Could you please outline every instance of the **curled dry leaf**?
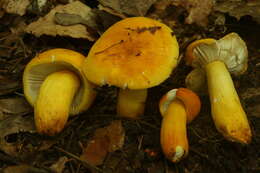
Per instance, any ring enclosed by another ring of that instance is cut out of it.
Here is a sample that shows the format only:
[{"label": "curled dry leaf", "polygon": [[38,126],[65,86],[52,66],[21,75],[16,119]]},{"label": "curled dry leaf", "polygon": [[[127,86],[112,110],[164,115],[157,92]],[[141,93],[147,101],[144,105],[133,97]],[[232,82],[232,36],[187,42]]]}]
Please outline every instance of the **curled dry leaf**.
[{"label": "curled dry leaf", "polygon": [[228,13],[231,16],[235,17],[239,20],[242,17],[248,15],[252,17],[256,22],[260,23],[260,1],[256,0],[244,1],[238,2],[230,0],[227,0],[220,3],[218,3],[214,6],[214,10],[217,11],[224,13]]},{"label": "curled dry leaf", "polygon": [[26,12],[26,10],[29,4],[30,4],[30,0],[3,0],[1,1],[0,2],[0,9],[1,7],[6,11],[4,12],[15,14],[19,14],[17,15],[23,16]]},{"label": "curled dry leaf", "polygon": [[60,157],[58,161],[55,163],[51,165],[50,169],[55,173],[62,173],[65,167],[65,164],[70,160],[68,158],[64,156],[65,157]]},{"label": "curled dry leaf", "polygon": [[47,35],[54,36],[58,35],[63,36],[68,36],[74,38],[82,38],[87,39],[93,42],[96,38],[92,34],[88,32],[87,28],[83,25],[82,24],[78,24],[67,26],[60,25],[55,22],[55,14],[58,13],[64,13],[77,15],[84,19],[86,21],[88,21],[89,26],[91,26],[95,25],[95,15],[89,7],[79,1],[75,1],[66,5],[59,5],[50,11],[47,15],[32,23],[27,26],[26,31],[27,33],[31,33],[38,37],[42,35]]},{"label": "curled dry leaf", "polygon": [[9,117],[1,121],[0,122],[0,150],[1,150],[7,154],[15,156],[19,155],[18,154],[19,149],[18,147],[20,146],[16,146],[15,143],[8,143],[5,139],[6,136],[17,133],[22,132],[28,132],[32,133],[36,132],[33,119],[30,115],[30,117],[16,116],[9,116]]},{"label": "curled dry leaf", "polygon": [[93,138],[88,142],[87,146],[83,151],[82,156],[81,154],[81,159],[84,160],[93,165],[98,165],[102,164],[108,152],[112,152],[122,148],[123,144],[124,144],[125,132],[122,126],[122,125],[121,121],[117,120],[112,122],[109,126],[102,128],[100,128],[96,130]]},{"label": "curled dry leaf", "polygon": [[[102,6],[113,9],[116,12],[122,15],[138,16],[144,16],[152,5],[158,0],[130,0],[132,1],[126,0],[98,0]],[[107,12],[109,12],[108,10]]]}]

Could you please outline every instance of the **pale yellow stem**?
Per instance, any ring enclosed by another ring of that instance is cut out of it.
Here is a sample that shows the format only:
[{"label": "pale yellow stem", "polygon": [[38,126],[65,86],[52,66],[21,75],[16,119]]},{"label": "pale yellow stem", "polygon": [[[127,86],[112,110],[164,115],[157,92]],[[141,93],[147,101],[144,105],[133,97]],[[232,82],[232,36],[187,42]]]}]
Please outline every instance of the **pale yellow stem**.
[{"label": "pale yellow stem", "polygon": [[187,155],[188,153],[188,144],[186,125],[187,118],[186,115],[185,107],[183,103],[177,99],[174,99],[170,104],[167,110],[163,116],[161,131],[161,138],[160,136],[162,150],[167,158],[173,162],[177,162]]},{"label": "pale yellow stem", "polygon": [[117,114],[122,117],[133,119],[138,119],[144,112],[145,107],[145,103],[147,96],[147,89],[140,90],[136,90],[120,89],[118,96],[117,109]]},{"label": "pale yellow stem", "polygon": [[54,135],[60,132],[64,127],[66,123],[69,116],[70,107],[73,100],[74,96],[78,89],[80,84],[78,77],[72,72],[68,71],[60,71],[51,74],[45,79],[40,88],[39,94],[35,106],[35,121],[36,127],[38,132],[49,135]]},{"label": "pale yellow stem", "polygon": [[212,116],[216,127],[223,135],[225,137],[229,140],[244,143],[246,144],[251,142],[251,132],[247,117],[241,105],[240,100],[235,89],[231,76],[224,63],[220,61],[215,61],[210,63],[206,66],[207,79],[208,83],[208,88],[210,97],[211,107]]}]

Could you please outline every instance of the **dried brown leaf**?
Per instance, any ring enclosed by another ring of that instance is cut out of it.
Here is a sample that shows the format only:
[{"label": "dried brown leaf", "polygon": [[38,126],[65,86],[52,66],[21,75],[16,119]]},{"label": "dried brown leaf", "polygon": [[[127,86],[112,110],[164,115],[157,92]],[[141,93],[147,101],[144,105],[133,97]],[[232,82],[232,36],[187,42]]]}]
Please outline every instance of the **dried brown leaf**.
[{"label": "dried brown leaf", "polygon": [[58,35],[63,36],[68,36],[74,38],[82,38],[87,39],[91,41],[93,41],[97,38],[90,33],[88,31],[84,25],[80,24],[73,25],[69,26],[63,26],[56,23],[55,22],[55,14],[58,13],[62,13],[73,14],[81,16],[85,20],[89,21],[89,26],[95,25],[95,21],[93,21],[94,17],[93,18],[94,14],[89,7],[79,1],[76,1],[66,5],[59,5],[57,6],[53,9],[45,16],[34,22],[28,25],[26,29],[26,32],[31,33],[38,37],[42,35],[47,35],[54,36]]},{"label": "dried brown leaf", "polygon": [[0,3],[0,7],[1,7],[8,13],[17,14],[21,16],[23,16],[26,12],[26,10],[29,4],[30,4],[30,0],[2,0]]},{"label": "dried brown leaf", "polygon": [[106,128],[107,130],[107,135],[109,139],[109,144],[108,151],[111,152],[115,151],[121,148],[122,148],[122,147],[124,143],[125,132],[123,127],[122,126],[122,122],[120,121],[114,121]]},{"label": "dried brown leaf", "polygon": [[55,163],[51,165],[50,169],[55,173],[62,173],[65,167],[65,164],[70,160],[68,158],[64,156],[65,157],[60,157],[58,161]]},{"label": "dried brown leaf", "polygon": [[33,111],[32,110],[31,106],[28,103],[24,98],[20,98],[16,97],[18,98],[10,98],[4,99],[0,99],[0,112],[2,112],[10,114],[25,114]]},{"label": "dried brown leaf", "polygon": [[124,143],[125,134],[121,121],[117,120],[118,121],[113,121],[109,126],[102,128],[100,128],[96,130],[93,138],[88,142],[87,146],[83,151],[82,156],[81,154],[81,159],[84,160],[93,165],[98,165],[102,164],[108,152],[112,152],[122,148],[122,147]]},{"label": "dried brown leaf", "polygon": [[4,173],[49,173],[49,171],[42,169],[41,169],[27,165],[23,164],[23,165],[10,166],[4,169],[3,172]]},{"label": "dried brown leaf", "polygon": [[252,0],[247,2],[244,1],[240,2],[235,2],[230,0],[228,1],[224,1],[221,3],[219,3],[214,6],[214,10],[217,11],[224,13],[228,13],[231,16],[235,17],[239,20],[242,17],[248,15],[253,17],[259,24],[260,22],[260,1],[256,0]]},{"label": "dried brown leaf", "polygon": [[122,14],[122,15],[126,14],[132,16],[144,16],[152,5],[158,0],[130,0],[132,1],[126,0],[97,0],[105,7],[107,7],[112,9],[118,13]]},{"label": "dried brown leaf", "polygon": [[19,148],[19,147],[12,143],[8,143],[5,139],[6,136],[17,133],[22,132],[28,132],[32,133],[36,132],[33,119],[32,117],[14,116],[9,116],[9,117],[1,121],[0,122],[0,150],[4,151],[7,154],[15,156],[18,154]]},{"label": "dried brown leaf", "polygon": [[187,10],[189,14],[187,18],[186,16],[185,22],[188,24],[196,23],[197,25],[202,26],[206,26],[208,22],[207,16],[211,13],[213,5],[213,0],[185,0],[187,1],[180,0],[176,0],[174,3],[174,4],[179,5],[183,7]]}]

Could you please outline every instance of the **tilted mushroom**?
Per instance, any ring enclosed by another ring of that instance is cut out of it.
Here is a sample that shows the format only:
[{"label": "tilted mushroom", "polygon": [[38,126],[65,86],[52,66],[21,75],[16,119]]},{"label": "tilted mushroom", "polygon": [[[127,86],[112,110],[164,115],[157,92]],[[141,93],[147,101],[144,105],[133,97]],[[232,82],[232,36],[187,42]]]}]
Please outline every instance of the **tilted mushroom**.
[{"label": "tilted mushroom", "polygon": [[24,93],[27,100],[34,108],[35,122],[37,130],[40,133],[50,135],[54,135],[60,132],[64,127],[70,114],[73,115],[77,114],[87,109],[91,104],[95,97],[96,93],[93,89],[93,84],[89,83],[82,73],[81,68],[83,62],[85,58],[83,55],[74,51],[65,49],[52,49],[39,54],[29,62],[25,69],[23,76]]},{"label": "tilted mushroom", "polygon": [[[205,72],[195,73],[188,80],[195,82],[191,85],[201,85],[196,82],[196,75],[202,75],[206,74],[206,76],[211,105],[211,111],[214,122],[217,129],[223,136],[229,140],[246,144],[250,143],[252,134],[246,114],[241,105],[240,100],[233,83],[230,73],[237,75],[244,73],[247,68],[247,62],[248,54],[245,42],[235,33],[231,33],[218,40],[204,40],[196,41],[187,47],[186,58],[187,64],[197,68],[201,68]],[[203,83],[203,80],[198,82]]]},{"label": "tilted mushroom", "polygon": [[173,162],[178,162],[187,155],[189,150],[189,146],[188,142],[187,135],[186,123],[190,123],[199,113],[201,107],[201,103],[199,97],[195,93],[188,89],[184,88],[177,89],[173,89],[168,92],[161,99],[159,105],[160,111],[163,118],[161,128],[161,138],[160,136],[162,150],[167,158]]},{"label": "tilted mushroom", "polygon": [[139,115],[143,114],[148,88],[158,85],[166,79],[167,79],[179,61],[178,56],[179,55],[178,44],[172,30],[164,24],[152,19],[141,17],[133,17],[131,18],[127,18],[118,22],[112,26],[98,39],[89,52],[83,66],[83,72],[90,81],[98,85],[113,85],[121,88],[119,92],[117,107],[117,113],[121,116],[136,119]]}]

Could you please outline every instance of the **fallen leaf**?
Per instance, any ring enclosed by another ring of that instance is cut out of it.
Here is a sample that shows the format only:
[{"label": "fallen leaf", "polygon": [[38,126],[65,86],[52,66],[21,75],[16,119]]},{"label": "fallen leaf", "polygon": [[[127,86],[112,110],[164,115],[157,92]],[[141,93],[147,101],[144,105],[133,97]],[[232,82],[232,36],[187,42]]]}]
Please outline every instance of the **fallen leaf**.
[{"label": "fallen leaf", "polygon": [[3,172],[4,173],[50,173],[49,171],[42,169],[34,167],[27,165],[17,165],[13,166],[10,166],[4,169]]},{"label": "fallen leaf", "polygon": [[69,26],[77,24],[80,24],[85,25],[86,28],[89,34],[90,33],[96,39],[98,38],[98,34],[97,32],[98,28],[97,25],[94,24],[93,23],[91,28],[89,25],[93,19],[89,20],[84,19],[84,18],[79,15],[74,14],[62,13],[57,12],[56,14],[55,12],[55,19],[54,19],[57,24],[65,26]]},{"label": "fallen leaf", "polygon": [[0,99],[0,112],[11,114],[20,114],[18,115],[25,114],[31,112],[32,112],[32,108],[24,98],[22,98],[16,97],[18,98],[14,98]]},{"label": "fallen leaf", "polygon": [[62,173],[65,167],[65,165],[69,160],[67,157],[63,156],[64,157],[60,157],[58,161],[55,163],[51,165],[50,169],[55,173]]},{"label": "fallen leaf", "polygon": [[82,38],[87,39],[91,41],[93,41],[97,38],[90,33],[89,33],[85,26],[81,24],[77,24],[69,26],[63,26],[56,23],[55,22],[55,14],[58,13],[62,13],[73,14],[81,16],[84,20],[89,21],[89,26],[94,26],[95,24],[94,18],[95,14],[93,13],[89,7],[79,1],[75,1],[66,5],[59,5],[50,11],[47,15],[28,25],[25,32],[34,34],[36,37],[40,37],[42,35],[47,35],[54,36],[58,35],[63,36],[68,36],[74,38]]},{"label": "fallen leaf", "polygon": [[[188,15],[185,20],[185,23],[190,24],[194,23],[200,26],[206,26],[208,22],[208,15],[211,13],[213,5],[213,0],[184,0],[186,1],[180,0],[158,0],[154,5],[155,11],[151,14],[150,15],[162,16],[171,15],[177,16],[184,13],[183,12],[184,8],[188,13]],[[169,12],[165,9],[170,6],[174,6],[178,8],[172,11],[173,14],[166,14],[171,12]],[[182,7],[181,9],[178,7]]]},{"label": "fallen leaf", "polygon": [[125,132],[122,126],[122,125],[121,121],[117,120],[112,122],[109,126],[102,128],[100,128],[96,130],[93,138],[88,142],[87,146],[83,151],[82,156],[81,154],[81,159],[86,161],[91,164],[96,166],[102,164],[106,156],[109,152],[112,152],[122,148],[123,144],[124,144]]},{"label": "fallen leaf", "polygon": [[218,3],[214,6],[214,10],[217,11],[224,13],[228,13],[231,16],[235,17],[239,20],[242,17],[248,15],[252,17],[256,22],[260,23],[260,1],[255,0],[247,1],[236,2],[231,0],[227,0],[229,1],[224,1],[220,3]]},{"label": "fallen leaf", "polygon": [[121,148],[122,148],[123,144],[124,144],[125,134],[124,128],[122,126],[122,122],[118,120],[117,121],[113,121],[107,128],[106,126],[107,135],[109,139],[109,144],[108,151],[111,152],[115,151]]},{"label": "fallen leaf", "polygon": [[182,0],[178,0],[173,3],[175,4],[179,6],[179,5],[183,7],[187,10],[189,14],[187,18],[186,16],[185,23],[190,24],[195,23],[200,26],[206,26],[208,22],[207,16],[211,13],[213,5],[213,0],[188,0],[184,1]]},{"label": "fallen leaf", "polygon": [[17,14],[21,16],[23,16],[26,12],[26,10],[29,4],[30,4],[30,0],[2,0],[0,3],[0,7],[1,7],[8,13]]},{"label": "fallen leaf", "polygon": [[98,0],[102,6],[110,8],[119,13],[124,15],[125,14],[132,16],[145,16],[145,15],[150,8],[157,0],[130,0],[132,1],[126,0]]},{"label": "fallen leaf", "polygon": [[15,156],[18,155],[19,148],[20,147],[14,144],[16,143],[8,143],[5,138],[6,136],[17,133],[22,132],[28,132],[32,133],[36,132],[33,118],[30,116],[25,117],[21,116],[9,116],[9,117],[1,121],[0,122],[0,150],[1,150],[7,154]]}]

